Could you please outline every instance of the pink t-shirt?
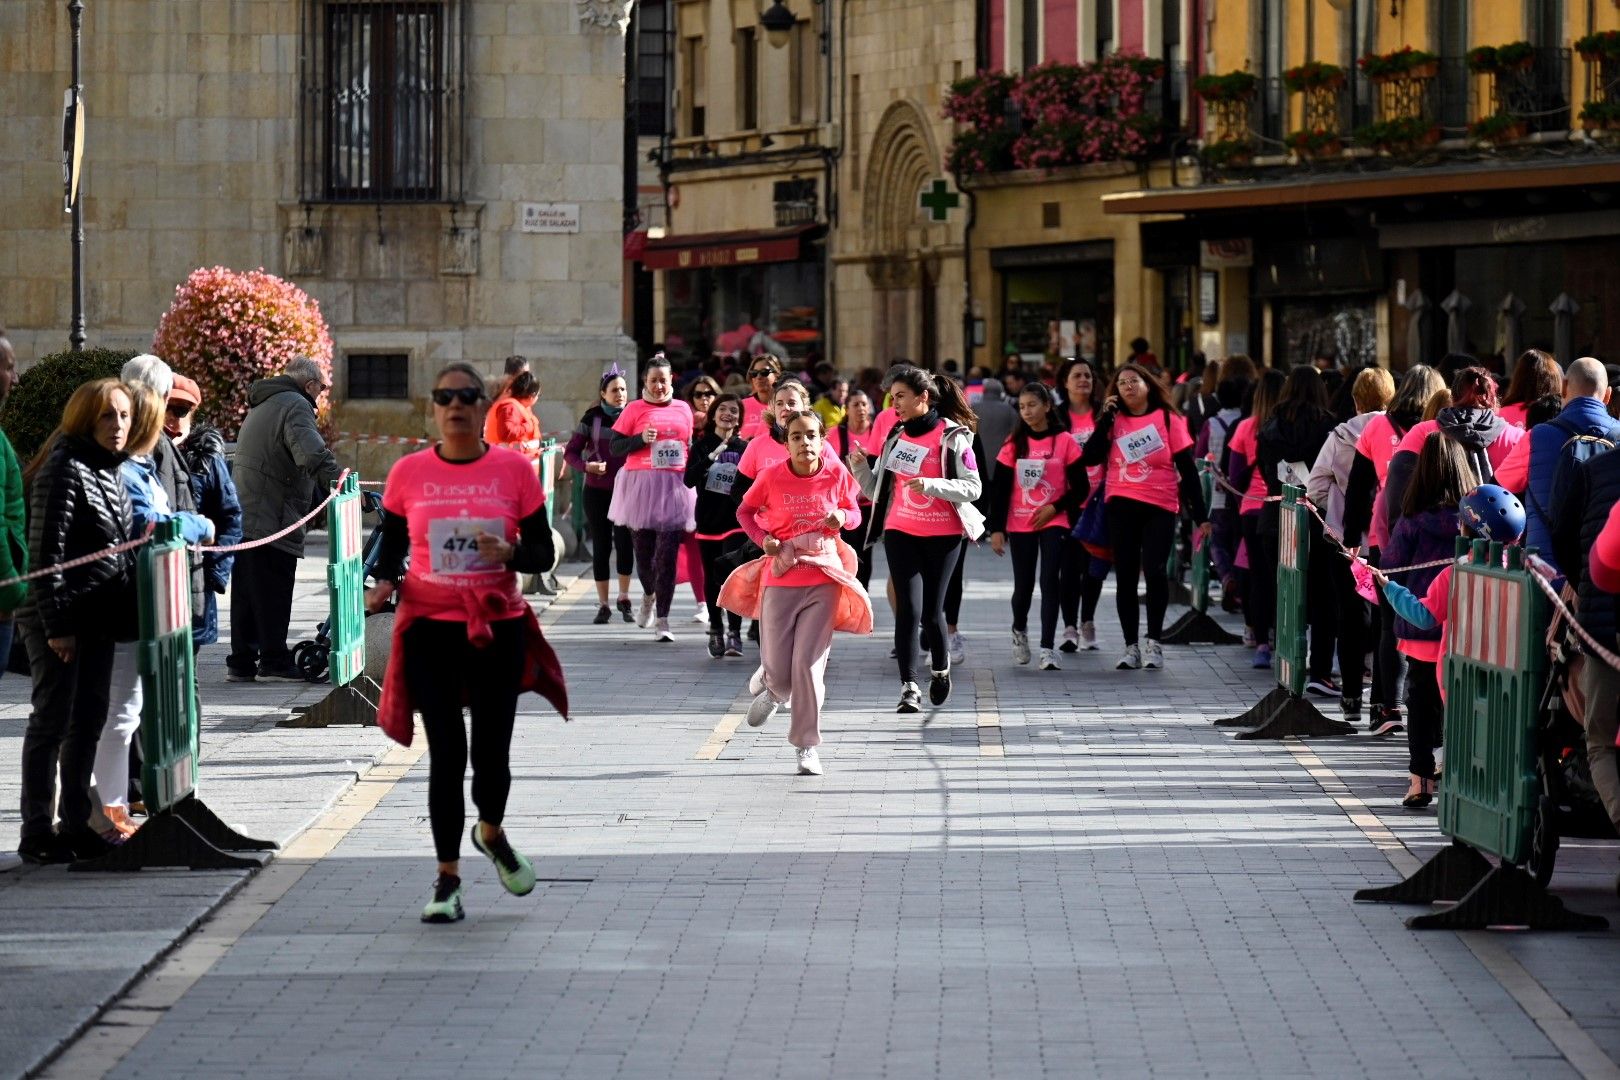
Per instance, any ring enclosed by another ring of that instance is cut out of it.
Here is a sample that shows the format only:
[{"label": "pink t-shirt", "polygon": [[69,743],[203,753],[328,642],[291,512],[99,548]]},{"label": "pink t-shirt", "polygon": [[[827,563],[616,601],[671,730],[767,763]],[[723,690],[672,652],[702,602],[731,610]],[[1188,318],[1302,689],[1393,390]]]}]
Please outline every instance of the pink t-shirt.
[{"label": "pink t-shirt", "polygon": [[772,438],[767,428],[765,433],[749,441],[738,463],[738,473],[751,478],[757,478],[768,466],[788,460],[788,447]]},{"label": "pink t-shirt", "polygon": [[[834,446],[840,459],[846,457],[852,448],[859,448],[871,459],[875,459],[882,451],[883,439],[874,423],[865,434],[857,434],[838,426],[828,432],[828,442]],[[864,507],[871,505],[864,495],[860,495],[860,505]],[[844,437],[847,433],[847,442]]]},{"label": "pink t-shirt", "polygon": [[1377,413],[1364,427],[1356,442],[1355,451],[1369,459],[1374,467],[1377,480],[1377,489],[1374,494],[1374,508],[1366,539],[1370,546],[1382,548],[1388,541],[1388,524],[1384,501],[1381,496],[1386,482],[1389,463],[1401,441],[1401,435],[1384,413]]},{"label": "pink t-shirt", "polygon": [[1437,665],[1436,677],[1439,682],[1441,697],[1445,697],[1444,665],[1440,663],[1447,651],[1449,640],[1449,599],[1453,568],[1449,566],[1443,568],[1420,599],[1423,605],[1440,623],[1441,637],[1438,641],[1401,638],[1397,637],[1397,651],[1416,660]]},{"label": "pink t-shirt", "polygon": [[[1095,429],[1095,421],[1090,412],[1070,412],[1070,436],[1079,451],[1083,451],[1085,446]],[[1086,468],[1091,492],[1097,491],[1102,480],[1104,467],[1099,465]]]},{"label": "pink t-shirt", "polygon": [[486,565],[477,558],[476,537],[481,529],[514,544],[518,538],[518,523],[543,507],[544,495],[532,463],[520,453],[493,446],[477,461],[458,464],[443,461],[435,447],[412,453],[398,460],[388,474],[383,503],[385,510],[405,518],[410,540],[410,562],[403,588],[437,607],[459,608],[462,589],[495,587],[507,594],[507,617],[522,615],[528,607],[516,587],[516,573],[502,565]]},{"label": "pink t-shirt", "polygon": [[1527,424],[1529,403],[1517,403],[1503,406],[1498,410],[1500,416],[1508,423],[1524,429]]},{"label": "pink t-shirt", "polygon": [[891,407],[880,410],[874,419],[871,431],[875,437],[877,445],[880,449],[894,428],[899,424],[900,420],[895,410]]},{"label": "pink t-shirt", "polygon": [[693,433],[693,413],[688,403],[675,399],[663,404],[650,404],[641,398],[628,403],[613,426],[613,430],[620,435],[640,435],[649,425],[657,428],[657,438],[654,444],[641,446],[630,453],[623,468],[629,471],[645,471],[653,469],[684,471]]},{"label": "pink t-shirt", "polygon": [[1610,512],[1608,518],[1591,551],[1589,559],[1589,569],[1594,586],[1605,592],[1620,593],[1620,502]]},{"label": "pink t-shirt", "polygon": [[[1079,447],[1069,433],[1058,432],[1042,438],[1031,438],[1023,455],[1017,455],[1016,437],[1007,439],[997,457],[1000,465],[1012,471],[1013,481],[1005,530],[1010,533],[1034,532],[1033,516],[1041,507],[1061,501],[1067,494],[1067,469],[1080,455]],[[1043,528],[1072,528],[1071,514],[1059,512]]]},{"label": "pink t-shirt", "polygon": [[[834,459],[826,456],[816,474],[806,477],[798,476],[785,460],[766,466],[742,497],[744,512],[753,511],[756,523],[769,535],[782,541],[812,531],[835,535],[837,531],[824,528],[823,521],[835,509],[844,512],[844,529],[858,526],[862,517],[857,498],[858,488],[851,474]],[[825,584],[829,579],[815,567],[794,567],[779,578],[767,564],[764,585],[801,586]]]},{"label": "pink t-shirt", "polygon": [[884,529],[916,536],[955,536],[963,534],[963,527],[953,504],[946,500],[913,492],[908,483],[915,478],[943,478],[942,438],[947,426],[943,421],[922,436],[909,436],[902,431],[882,466],[893,474],[890,479],[891,488]]},{"label": "pink t-shirt", "polygon": [[1128,498],[1177,513],[1180,507],[1178,485],[1179,479],[1173,456],[1193,446],[1185,419],[1178,415],[1167,415],[1164,410],[1155,410],[1141,416],[1133,416],[1123,412],[1116,414],[1110,435],[1111,443],[1108,454],[1108,478],[1105,499]]},{"label": "pink t-shirt", "polygon": [[[1525,429],[1508,424],[1503,431],[1486,449],[1486,455],[1491,464],[1493,473],[1500,468],[1512,450],[1526,435]],[[1434,419],[1415,424],[1400,440],[1396,452],[1421,453],[1423,445],[1430,435],[1439,430],[1439,423]]]},{"label": "pink t-shirt", "polygon": [[767,414],[769,406],[752,395],[748,395],[742,399],[742,421],[738,433],[740,437],[751,440],[763,435],[769,437],[769,426]]},{"label": "pink t-shirt", "polygon": [[1241,514],[1255,514],[1260,512],[1264,504],[1262,500],[1268,495],[1267,487],[1259,465],[1257,454],[1257,435],[1254,417],[1241,419],[1234,429],[1226,445],[1233,455],[1241,455],[1252,467],[1245,494],[1249,497],[1240,500],[1239,510]]}]

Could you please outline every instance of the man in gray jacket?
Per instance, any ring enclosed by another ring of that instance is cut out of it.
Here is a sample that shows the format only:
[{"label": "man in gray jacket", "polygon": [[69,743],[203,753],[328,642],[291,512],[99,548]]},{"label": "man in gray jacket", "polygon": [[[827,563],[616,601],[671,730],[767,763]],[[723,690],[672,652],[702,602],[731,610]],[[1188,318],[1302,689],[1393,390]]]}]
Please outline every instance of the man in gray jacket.
[{"label": "man in gray jacket", "polygon": [[[274,535],[306,515],[339,477],[339,465],[316,426],[316,401],[331,388],[316,361],[301,357],[290,363],[283,374],[254,383],[248,393],[249,411],[239,432],[232,470],[242,509],[243,538],[246,542]],[[231,586],[231,652],[227,658],[227,680],[244,683],[260,679],[300,681],[303,677],[293,665],[287,641],[297,563],[304,553],[305,529],[299,528],[270,544],[238,553]]]}]

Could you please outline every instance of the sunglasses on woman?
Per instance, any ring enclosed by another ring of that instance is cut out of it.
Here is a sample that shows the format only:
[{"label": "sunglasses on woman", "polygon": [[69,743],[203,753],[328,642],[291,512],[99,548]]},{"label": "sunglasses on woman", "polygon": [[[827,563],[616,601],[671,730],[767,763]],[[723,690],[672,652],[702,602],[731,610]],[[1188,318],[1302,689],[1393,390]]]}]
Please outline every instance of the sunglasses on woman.
[{"label": "sunglasses on woman", "polygon": [[757,369],[749,372],[749,378],[754,379],[769,378],[775,373],[769,369]]},{"label": "sunglasses on woman", "polygon": [[694,399],[712,399],[717,396],[713,391],[705,390],[697,390],[692,395]]},{"label": "sunglasses on woman", "polygon": [[449,407],[453,401],[460,401],[463,405],[471,406],[477,403],[484,395],[477,387],[461,387],[459,388],[437,388],[432,391],[432,399],[435,405],[442,407]]}]

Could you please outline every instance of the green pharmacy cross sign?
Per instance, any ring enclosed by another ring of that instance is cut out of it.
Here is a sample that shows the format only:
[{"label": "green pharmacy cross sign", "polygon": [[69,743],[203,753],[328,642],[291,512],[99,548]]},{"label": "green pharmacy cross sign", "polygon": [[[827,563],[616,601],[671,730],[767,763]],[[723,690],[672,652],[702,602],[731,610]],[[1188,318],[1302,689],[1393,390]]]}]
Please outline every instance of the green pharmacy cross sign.
[{"label": "green pharmacy cross sign", "polygon": [[921,209],[927,212],[930,222],[943,222],[948,220],[950,210],[960,205],[961,197],[958,193],[951,191],[947,183],[942,179],[935,179],[920,192],[918,202]]}]

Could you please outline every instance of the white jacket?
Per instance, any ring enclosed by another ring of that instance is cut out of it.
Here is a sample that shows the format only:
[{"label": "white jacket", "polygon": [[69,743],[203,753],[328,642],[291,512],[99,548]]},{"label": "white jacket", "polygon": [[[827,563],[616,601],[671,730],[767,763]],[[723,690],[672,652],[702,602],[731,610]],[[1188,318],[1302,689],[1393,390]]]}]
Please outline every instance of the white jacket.
[{"label": "white jacket", "polygon": [[[946,473],[955,475],[956,479],[922,478],[925,495],[952,503],[966,538],[976,541],[983,536],[985,529],[984,515],[972,504],[982,493],[982,480],[976,467],[970,463],[974,435],[966,427],[947,420],[941,443],[942,452],[950,459],[946,464]],[[903,425],[896,425],[886,440],[874,471],[872,460],[867,457],[850,470],[865,496],[871,501],[870,516],[865,525],[865,546],[870,547],[881,537],[893,473],[881,466],[904,431]]]},{"label": "white jacket", "polygon": [[1338,425],[1329,436],[1312,467],[1306,485],[1307,496],[1323,513],[1328,526],[1335,534],[1342,535],[1345,500],[1350,472],[1355,459],[1355,447],[1362,430],[1378,412],[1365,412]]}]

